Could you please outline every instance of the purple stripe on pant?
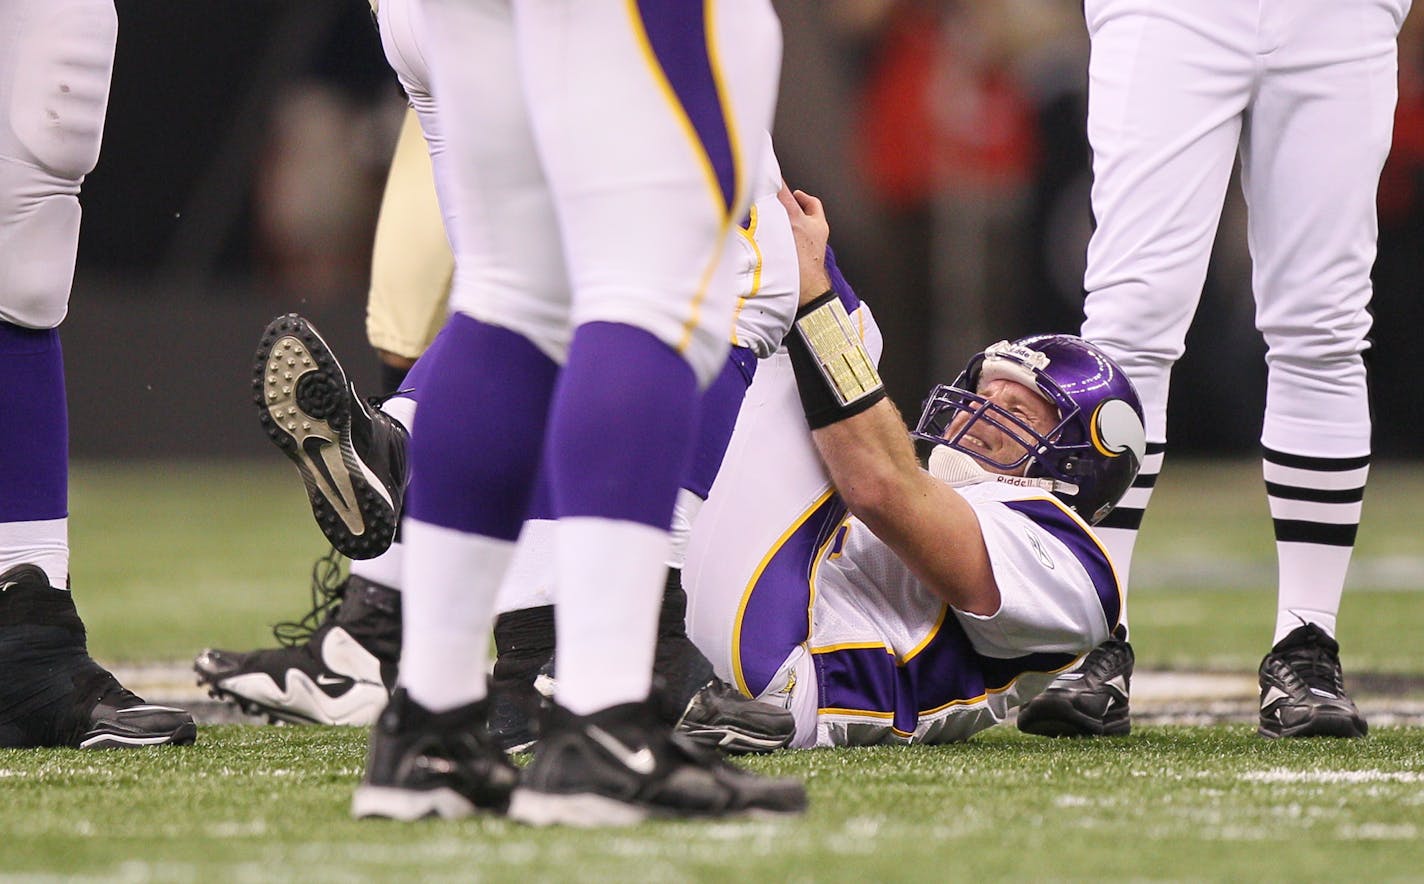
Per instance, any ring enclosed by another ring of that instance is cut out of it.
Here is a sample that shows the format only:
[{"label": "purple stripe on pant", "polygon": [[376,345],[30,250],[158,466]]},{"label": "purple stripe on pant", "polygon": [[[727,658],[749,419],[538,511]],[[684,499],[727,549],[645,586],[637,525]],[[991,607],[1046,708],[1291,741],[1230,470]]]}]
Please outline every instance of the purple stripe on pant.
[{"label": "purple stripe on pant", "polygon": [[788,655],[810,636],[809,607],[811,595],[811,567],[819,551],[832,537],[846,515],[846,508],[838,496],[830,495],[811,510],[769,559],[748,595],[739,628],[740,643],[732,649],[746,689],[754,696],[764,691]]},{"label": "purple stripe on pant", "polygon": [[735,203],[738,189],[737,164],[733,152],[718,85],[711,61],[705,24],[705,0],[638,0],[636,5],[654,55],[692,125],[716,175],[727,212]]}]

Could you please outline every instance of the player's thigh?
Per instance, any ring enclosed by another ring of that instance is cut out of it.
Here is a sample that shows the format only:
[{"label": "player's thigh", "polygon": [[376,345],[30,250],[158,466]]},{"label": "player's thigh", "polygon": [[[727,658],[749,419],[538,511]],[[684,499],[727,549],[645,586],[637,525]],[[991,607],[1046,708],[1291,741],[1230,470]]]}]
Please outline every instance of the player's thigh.
[{"label": "player's thigh", "polygon": [[430,156],[414,110],[408,112],[393,156],[377,222],[373,246],[367,312],[367,337],[374,348],[410,359],[419,358],[443,325],[447,312],[447,299],[453,271],[453,259],[437,200]]},{"label": "player's thigh", "polygon": [[1242,178],[1249,209],[1248,221],[1258,325],[1266,336],[1273,361],[1286,360],[1308,366],[1355,361],[1370,326],[1371,271],[1377,240],[1376,195],[1381,171],[1390,148],[1397,91],[1397,32],[1408,4],[1397,0],[1377,0],[1348,4],[1304,0],[1291,6],[1281,26],[1287,37],[1281,55],[1264,77],[1253,110],[1253,122],[1242,151]]},{"label": "player's thigh", "polygon": [[775,101],[780,51],[780,28],[767,0],[731,0],[708,6],[670,2],[638,4],[611,0],[515,0],[521,71],[542,158],[557,200],[575,303],[574,322],[613,321],[643,327],[683,353],[704,381],[718,371],[728,338],[735,293],[728,284],[710,285],[717,257],[731,224],[741,219]]},{"label": "player's thigh", "polygon": [[[748,643],[756,647],[754,654],[774,671],[796,645],[809,635],[809,555],[800,565],[801,581],[774,582],[766,578],[767,565],[809,511],[815,511],[829,493],[830,485],[809,438],[787,358],[782,353],[762,361],[745,398],[722,467],[692,530],[683,577],[689,595],[688,618],[689,634],[712,661],[721,676],[757,692],[766,685],[748,683],[742,658]],[[791,608],[799,611],[799,622],[783,623],[794,631],[774,641],[763,631],[757,634],[744,633],[746,609],[753,593],[783,597]]]},{"label": "player's thigh", "polygon": [[0,321],[41,328],[57,325],[66,313],[78,239],[80,212],[77,197],[82,179],[97,163],[107,106],[117,30],[116,14],[111,0],[0,0],[0,147]]},{"label": "player's thigh", "polygon": [[1237,0],[1206,0],[1191,4],[1162,4],[1136,0],[1087,0],[1086,9],[1091,41],[1088,132],[1093,154],[1092,207],[1098,225],[1090,241],[1085,286],[1089,293],[1084,335],[1120,353],[1162,362],[1177,358],[1199,298],[1235,155],[1243,112],[1250,95],[1253,58],[1250,18]]},{"label": "player's thigh", "polygon": [[557,216],[533,137],[516,66],[513,20],[506,0],[422,0],[427,61],[430,67],[441,144],[432,143],[432,157],[440,202],[457,263],[450,296],[450,309],[514,330],[528,338],[550,357],[562,361],[569,339],[569,292]]}]

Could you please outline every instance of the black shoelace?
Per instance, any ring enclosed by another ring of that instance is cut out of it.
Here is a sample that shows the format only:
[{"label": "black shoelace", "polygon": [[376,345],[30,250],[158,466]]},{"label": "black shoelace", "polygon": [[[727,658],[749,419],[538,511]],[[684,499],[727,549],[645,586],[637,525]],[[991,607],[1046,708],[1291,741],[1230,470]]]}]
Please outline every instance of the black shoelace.
[{"label": "black shoelace", "polygon": [[1338,695],[1343,693],[1343,683],[1338,659],[1330,649],[1314,641],[1286,650],[1280,654],[1289,667],[1308,687]]},{"label": "black shoelace", "polygon": [[1101,681],[1108,680],[1125,668],[1126,648],[1125,643],[1113,642],[1101,645],[1090,654],[1083,668],[1085,673]]},{"label": "black shoelace", "polygon": [[334,547],[330,552],[316,561],[312,569],[311,593],[312,609],[298,621],[286,621],[277,623],[272,629],[277,642],[286,647],[293,647],[308,642],[315,631],[324,623],[337,614],[344,596],[345,578],[342,565],[344,559]]}]

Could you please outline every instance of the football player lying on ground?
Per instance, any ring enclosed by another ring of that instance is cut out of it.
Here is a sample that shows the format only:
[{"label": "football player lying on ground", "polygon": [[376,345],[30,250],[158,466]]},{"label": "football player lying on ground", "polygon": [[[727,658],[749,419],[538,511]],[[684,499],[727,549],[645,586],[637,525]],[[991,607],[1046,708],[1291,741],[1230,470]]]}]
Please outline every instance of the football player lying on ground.
[{"label": "football player lying on ground", "polygon": [[[1132,387],[1112,361],[1081,339],[1055,334],[997,344],[976,355],[955,385],[934,389],[914,435],[934,444],[927,472],[919,466],[902,422],[868,367],[880,341],[873,319],[846,285],[831,299],[823,261],[826,225],[818,203],[805,197],[806,209],[788,199],[800,243],[803,313],[788,352],[766,359],[746,397],[724,465],[692,533],[684,577],[690,590],[689,628],[720,674],[746,692],[786,705],[796,716],[795,746],[962,739],[997,722],[1115,628],[1121,599],[1112,566],[1086,523],[1102,518],[1131,483],[1144,451],[1140,405]],[[822,375],[817,364],[856,365],[849,375]],[[799,329],[813,331],[815,358]]]},{"label": "football player lying on ground", "polygon": [[[405,425],[412,425],[423,372],[418,360],[397,395],[372,408],[353,393],[335,357],[308,323],[296,316],[275,319],[265,333],[256,360],[257,403],[266,431],[300,468],[319,524],[337,549],[357,559],[344,581],[334,553],[314,569],[314,608],[300,624],[280,624],[276,632],[284,647],[244,653],[207,649],[194,662],[200,684],[248,711],[295,723],[370,724],[376,720],[394,684],[401,643],[399,541],[387,551],[404,484]],[[768,137],[763,152],[762,185],[745,225],[732,233],[724,266],[742,296],[727,366],[704,396],[701,442],[675,513],[675,548],[661,612],[655,664],[658,703],[662,716],[692,736],[731,751],[768,751],[786,744],[792,725],[786,712],[747,700],[713,676],[712,666],[687,638],[679,565],[690,524],[716,473],[742,397],[760,358],[776,350],[789,325],[798,289],[795,249],[785,211],[777,196],[781,175]],[[525,748],[533,738],[538,698],[531,687],[554,654],[550,521],[531,519],[501,594],[494,635],[498,651],[491,729],[507,749]],[[391,335],[375,336],[378,329],[407,329],[402,341],[428,326],[431,309],[443,312],[443,301],[418,290],[431,284],[448,285],[449,272],[407,273],[405,284],[377,283],[391,256],[432,251],[409,242],[410,231],[431,230],[430,226],[385,223],[392,206],[411,202],[391,199],[389,188],[434,190],[427,156],[398,148],[374,254],[369,331],[386,364]],[[312,359],[296,382],[268,389],[272,358],[297,358]],[[321,464],[307,456],[306,438],[329,439]],[[288,419],[299,412],[304,430]]]},{"label": "football player lying on ground", "polygon": [[688,630],[722,675],[748,694],[784,703],[797,718],[793,747],[961,740],[997,722],[1115,630],[1121,605],[1119,585],[1108,557],[1088,525],[1102,518],[1132,483],[1145,449],[1141,405],[1128,377],[1097,348],[1075,336],[1043,335],[995,344],[973,357],[954,385],[934,388],[912,435],[933,445],[927,469],[921,467],[903,422],[870,366],[878,335],[867,309],[831,286],[822,263],[829,228],[819,200],[782,192],[799,245],[802,306],[784,351],[764,361],[743,405],[725,462],[693,531],[684,576],[690,599]]}]

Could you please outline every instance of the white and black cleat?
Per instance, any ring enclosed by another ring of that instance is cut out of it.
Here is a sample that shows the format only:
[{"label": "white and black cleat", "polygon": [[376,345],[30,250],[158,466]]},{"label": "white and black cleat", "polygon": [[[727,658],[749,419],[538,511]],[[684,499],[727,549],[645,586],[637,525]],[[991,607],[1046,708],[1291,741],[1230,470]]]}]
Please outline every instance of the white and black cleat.
[{"label": "white and black cleat", "polygon": [[333,353],[312,325],[298,314],[287,314],[268,323],[254,358],[253,392],[263,428],[269,437],[294,462],[304,482],[317,523],[332,545],[346,557],[367,560],[383,553],[394,540],[407,479],[406,450],[409,435],[403,425],[357,395]]},{"label": "white and black cleat", "polygon": [[539,826],[560,825],[579,827],[629,826],[651,818],[705,818],[789,815],[803,813],[808,803],[804,787],[794,779],[764,777],[733,766],[716,753],[671,732],[649,703],[622,704],[584,716],[577,716],[554,704],[546,708],[532,762],[522,772],[521,780],[510,801],[509,816],[523,823]]},{"label": "white and black cleat", "polygon": [[715,677],[695,694],[675,727],[677,733],[702,745],[730,754],[768,753],[786,747],[795,735],[795,719],[791,712],[775,705],[746,697],[729,684]]},{"label": "white and black cleat", "polygon": [[487,732],[488,699],[439,713],[424,708],[403,690],[397,690],[372,730],[365,772],[350,805],[355,818],[377,817],[408,821],[429,817],[460,818],[479,812],[505,814],[510,796],[518,780],[518,772],[492,740]]},{"label": "white and black cleat", "polygon": [[161,745],[187,745],[195,742],[197,734],[195,721],[187,711],[178,708],[146,703],[109,676],[99,700],[88,713],[88,729],[77,738],[76,747],[86,749],[131,748]]},{"label": "white and black cleat", "polygon": [[281,624],[275,632],[284,646],[243,652],[207,648],[193,662],[199,685],[207,688],[212,697],[235,704],[248,715],[265,716],[275,723],[369,726],[375,723],[388,700],[400,653],[400,592],[354,575],[334,583],[340,572],[322,571],[323,562],[335,568],[330,559],[323,559],[315,570],[313,587],[314,607],[302,623]]},{"label": "white and black cleat", "polygon": [[390,694],[381,679],[380,662],[339,626],[325,631],[309,648],[274,648],[242,653],[207,648],[196,659],[194,665],[200,685],[208,688],[209,696],[237,705],[245,714],[264,716],[275,723],[369,726],[376,721]]},{"label": "white and black cleat", "polygon": [[184,709],[148,703],[131,692],[87,653],[86,632],[69,591],[52,587],[44,570],[25,562],[0,573],[0,717],[0,748],[65,747],[100,749],[192,744],[198,735],[194,718]]},{"label": "white and black cleat", "polygon": [[1017,728],[1024,733],[1053,737],[1121,736],[1130,733],[1129,693],[1135,658],[1134,653],[1128,641],[1112,638],[1100,645],[1086,655],[1077,669],[1060,675],[1041,693],[1020,708],[1017,720]]},{"label": "white and black cleat", "polygon": [[1259,735],[1269,738],[1320,737],[1359,738],[1368,735],[1367,722],[1345,690],[1337,641],[1313,624],[1303,624],[1284,637],[1263,660],[1259,670],[1260,700]]}]

